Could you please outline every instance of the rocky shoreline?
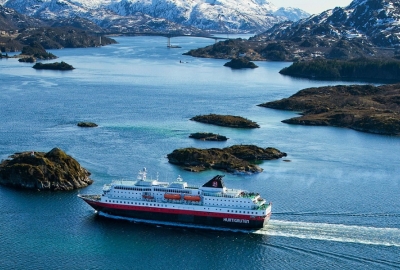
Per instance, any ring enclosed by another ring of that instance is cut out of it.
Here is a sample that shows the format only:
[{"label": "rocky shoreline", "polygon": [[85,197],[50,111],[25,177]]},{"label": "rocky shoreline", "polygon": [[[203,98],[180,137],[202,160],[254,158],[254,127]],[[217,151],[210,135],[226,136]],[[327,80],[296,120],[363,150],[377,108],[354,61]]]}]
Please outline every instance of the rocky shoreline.
[{"label": "rocky shoreline", "polygon": [[94,182],[88,177],[92,174],[84,168],[73,158],[58,148],[54,148],[47,153],[41,152],[26,152],[16,153],[8,159],[2,161],[0,165],[0,183],[1,185],[24,189],[59,191],[66,191],[86,187]]},{"label": "rocky shoreline", "polygon": [[260,127],[257,123],[245,118],[241,117],[242,116],[224,115],[213,114],[210,114],[206,115],[199,115],[191,118],[190,120],[208,124],[210,124],[227,127],[238,128],[258,128]]},{"label": "rocky shoreline", "polygon": [[289,66],[279,71],[280,74],[296,77],[320,80],[352,80],[375,81],[398,82],[400,81],[400,61],[397,59],[393,59],[385,58],[379,59],[357,58],[359,59],[345,60],[330,60],[320,59],[296,62]]},{"label": "rocky shoreline", "polygon": [[189,138],[198,139],[196,140],[211,141],[225,141],[229,139],[225,136],[217,134],[212,133],[200,132],[196,132],[198,133],[193,133],[189,135]]},{"label": "rocky shoreline", "polygon": [[400,136],[400,84],[394,84],[392,85],[383,85],[378,87],[370,85],[352,85],[346,86],[342,85],[310,88],[302,90],[288,98],[261,104],[259,106],[276,109],[296,111],[301,112],[301,116],[281,121],[287,123],[292,124],[316,126],[331,126],[349,128],[360,131],[369,133]]},{"label": "rocky shoreline", "polygon": [[221,149],[216,148],[206,149],[189,148],[177,149],[167,155],[167,157],[170,163],[181,166],[187,171],[198,172],[211,169],[219,170],[234,174],[247,173],[249,174],[263,172],[262,168],[255,164],[256,161],[278,159],[287,156],[287,154],[274,148],[263,148],[253,145],[233,145],[233,146]]},{"label": "rocky shoreline", "polygon": [[63,62],[45,63],[46,64],[40,63],[36,63],[33,67],[34,69],[38,69],[55,70],[59,70],[64,71],[69,70],[73,70],[74,68],[73,66],[62,61]]}]

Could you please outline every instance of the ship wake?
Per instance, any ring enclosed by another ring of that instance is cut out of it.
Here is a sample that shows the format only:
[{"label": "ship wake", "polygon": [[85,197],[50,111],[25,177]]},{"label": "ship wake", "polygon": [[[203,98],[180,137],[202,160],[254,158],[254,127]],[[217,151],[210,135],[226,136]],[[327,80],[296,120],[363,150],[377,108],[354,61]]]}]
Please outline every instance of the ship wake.
[{"label": "ship wake", "polygon": [[289,237],[295,238],[348,243],[356,243],[368,245],[375,245],[400,247],[400,229],[396,228],[382,228],[362,226],[336,224],[303,222],[299,222],[276,220],[270,220],[268,224],[263,229],[255,230],[236,229],[228,228],[214,227],[202,225],[175,223],[177,222],[155,221],[115,216],[106,213],[98,212],[99,216],[116,219],[126,220],[137,223],[143,223],[163,226],[182,227],[186,228],[203,229],[219,231],[238,232],[270,236]]},{"label": "ship wake", "polygon": [[288,237],[317,240],[364,244],[369,245],[391,246],[400,247],[400,229],[396,228],[382,228],[362,226],[322,223],[299,222],[276,220],[270,220],[267,226],[262,229],[256,231],[253,233],[273,236]]}]

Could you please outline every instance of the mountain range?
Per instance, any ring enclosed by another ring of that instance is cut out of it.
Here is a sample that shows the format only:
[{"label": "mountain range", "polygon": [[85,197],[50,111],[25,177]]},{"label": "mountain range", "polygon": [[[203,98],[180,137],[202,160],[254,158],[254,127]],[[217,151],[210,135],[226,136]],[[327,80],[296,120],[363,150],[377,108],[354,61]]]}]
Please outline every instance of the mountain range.
[{"label": "mountain range", "polygon": [[44,20],[54,20],[80,18],[86,19],[108,30],[121,33],[136,32],[167,32],[179,31],[188,33],[193,32],[195,28],[209,32],[240,33],[261,33],[275,24],[288,20],[295,21],[310,16],[305,11],[295,8],[279,8],[265,0],[0,0],[0,5],[14,9],[19,13]]},{"label": "mountain range", "polygon": [[276,25],[258,37],[276,40],[290,40],[308,37],[312,37],[318,39],[333,39],[335,40],[343,38],[348,39],[358,39],[370,42],[375,46],[386,47],[392,47],[400,45],[400,1],[396,0],[353,0],[351,4],[344,8],[338,7],[304,19],[294,22],[284,22]]},{"label": "mountain range", "polygon": [[252,60],[290,61],[307,60],[318,58],[337,59],[395,57],[400,59],[400,0],[354,0],[346,7],[337,7],[295,22],[286,21],[275,25],[264,32],[256,35],[248,40],[233,40],[225,41],[206,47],[190,51],[186,54],[198,57],[225,58],[230,59],[244,54]]}]

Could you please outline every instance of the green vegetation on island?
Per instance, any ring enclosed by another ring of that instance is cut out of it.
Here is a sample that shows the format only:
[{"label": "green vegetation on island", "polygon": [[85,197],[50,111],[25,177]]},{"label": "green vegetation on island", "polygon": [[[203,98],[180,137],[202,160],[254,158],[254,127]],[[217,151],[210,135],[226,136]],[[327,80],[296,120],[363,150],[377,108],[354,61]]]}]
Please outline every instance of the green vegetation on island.
[{"label": "green vegetation on island", "polygon": [[357,80],[381,80],[400,81],[400,61],[395,59],[390,59],[386,58],[376,59],[358,58],[360,59],[346,60],[329,60],[321,59],[306,61],[296,62],[280,71],[281,74],[295,77],[299,77],[315,79],[323,79],[336,80],[340,79]]},{"label": "green vegetation on island", "polygon": [[192,118],[190,120],[208,124],[212,124],[220,126],[238,128],[259,128],[259,125],[257,123],[250,120],[242,117],[241,116],[223,115],[213,114],[210,114],[206,115],[199,115]]},{"label": "green vegetation on island", "polygon": [[56,70],[63,70],[61,71],[69,70],[73,70],[74,68],[73,66],[66,63],[62,61],[63,62],[47,63],[45,64],[41,63],[37,63],[32,67],[35,69],[39,69]]},{"label": "green vegetation on island", "polygon": [[47,153],[41,152],[28,152],[16,153],[8,159],[2,161],[0,165],[0,184],[16,188],[32,189],[37,190],[71,190],[88,186],[94,182],[88,177],[92,174],[84,168],[73,158],[58,148],[54,148]]},{"label": "green vegetation on island", "polygon": [[253,145],[235,145],[233,146],[221,149],[216,148],[206,149],[189,148],[177,149],[167,155],[169,162],[183,167],[186,170],[196,172],[212,169],[225,171],[231,173],[255,173],[262,172],[262,168],[255,164],[254,163],[261,160],[272,160],[281,158],[288,155],[274,148],[263,148]]},{"label": "green vegetation on island", "polygon": [[310,88],[302,90],[288,98],[261,104],[259,106],[276,109],[297,111],[301,112],[301,116],[282,121],[291,124],[322,126],[332,126],[349,128],[360,131],[377,134],[390,135],[400,135],[400,84],[384,85],[378,87],[370,85],[344,85]]}]

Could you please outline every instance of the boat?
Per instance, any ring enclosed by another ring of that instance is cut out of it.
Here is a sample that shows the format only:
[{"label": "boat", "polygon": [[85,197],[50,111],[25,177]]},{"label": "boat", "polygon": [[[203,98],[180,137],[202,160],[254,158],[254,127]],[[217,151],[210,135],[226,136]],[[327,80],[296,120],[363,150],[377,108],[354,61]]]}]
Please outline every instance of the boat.
[{"label": "boat", "polygon": [[78,197],[82,199],[99,213],[100,212],[113,216],[133,218],[143,220],[160,221],[221,227],[251,229],[263,228],[270,219],[272,204],[261,197],[259,193],[251,192],[240,189],[228,189],[225,185],[223,179],[224,175],[217,175],[201,186],[190,185],[179,176],[174,182],[161,182],[157,179],[147,179],[147,171],[146,167],[138,172],[137,180],[117,180],[103,186],[102,194],[79,194]]}]

